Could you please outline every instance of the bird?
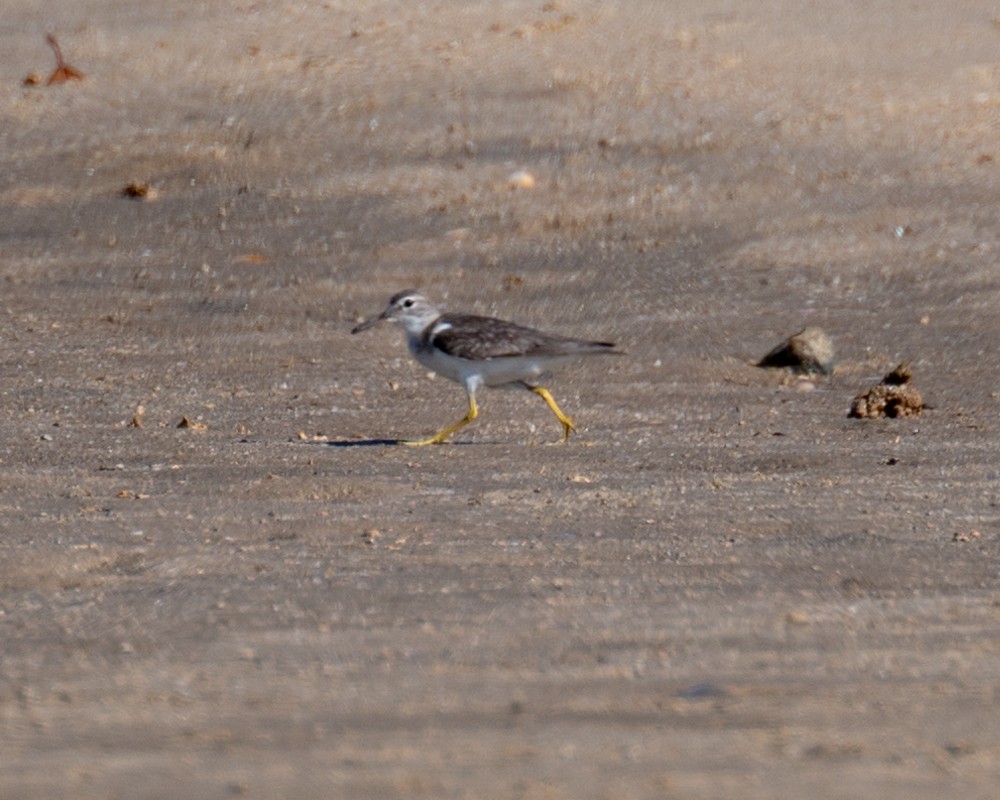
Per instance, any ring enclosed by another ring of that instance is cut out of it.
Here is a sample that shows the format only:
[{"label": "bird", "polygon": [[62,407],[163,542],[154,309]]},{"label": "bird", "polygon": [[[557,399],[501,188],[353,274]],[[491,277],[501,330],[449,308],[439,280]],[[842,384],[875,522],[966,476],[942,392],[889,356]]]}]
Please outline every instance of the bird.
[{"label": "bird", "polygon": [[414,440],[397,440],[401,444],[416,446],[440,444],[478,417],[476,394],[481,387],[515,387],[529,390],[542,398],[562,426],[562,443],[576,430],[572,420],[562,411],[549,391],[537,382],[547,377],[551,368],[580,357],[596,354],[624,354],[613,342],[580,340],[551,334],[497,318],[450,312],[444,313],[422,293],[412,288],[393,294],[382,312],[355,326],[351,333],[358,334],[385,321],[397,322],[404,328],[411,355],[424,367],[464,386],[467,395],[468,409],[464,417],[431,436]]}]

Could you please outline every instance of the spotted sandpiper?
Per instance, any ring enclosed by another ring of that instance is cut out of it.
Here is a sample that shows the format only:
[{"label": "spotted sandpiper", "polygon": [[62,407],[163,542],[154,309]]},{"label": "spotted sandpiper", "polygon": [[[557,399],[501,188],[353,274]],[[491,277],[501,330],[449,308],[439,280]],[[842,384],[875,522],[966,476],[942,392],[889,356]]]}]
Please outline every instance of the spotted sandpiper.
[{"label": "spotted sandpiper", "polygon": [[468,412],[462,419],[425,439],[399,441],[408,445],[440,444],[477,417],[476,391],[481,387],[513,386],[530,390],[543,399],[562,425],[564,442],[575,428],[571,419],[563,413],[548,390],[536,383],[554,367],[578,357],[600,353],[622,353],[612,343],[580,340],[550,334],[500,319],[459,313],[443,313],[417,290],[406,290],[392,296],[383,312],[354,327],[351,334],[357,334],[386,320],[399,322],[406,331],[410,353],[426,368],[464,385],[468,399]]}]

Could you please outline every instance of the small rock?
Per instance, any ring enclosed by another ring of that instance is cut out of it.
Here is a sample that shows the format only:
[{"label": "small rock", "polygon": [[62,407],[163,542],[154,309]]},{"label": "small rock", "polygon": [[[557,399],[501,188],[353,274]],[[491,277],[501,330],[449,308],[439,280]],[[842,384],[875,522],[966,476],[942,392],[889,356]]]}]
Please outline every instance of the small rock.
[{"label": "small rock", "polygon": [[853,401],[848,416],[854,418],[879,418],[883,417],[898,418],[917,416],[921,414],[925,404],[919,391],[909,383],[912,377],[912,370],[906,362],[899,364],[883,377],[882,381],[856,396]]},{"label": "small rock", "polygon": [[773,368],[788,368],[794,371],[807,374],[821,373],[828,376],[833,373],[835,353],[832,339],[819,327],[808,327],[790,337],[772,350],[757,363],[758,367]]},{"label": "small rock", "polygon": [[954,757],[965,756],[974,754],[976,751],[976,747],[972,743],[965,741],[959,741],[946,744],[945,749],[948,754]]},{"label": "small rock", "polygon": [[180,429],[189,429],[197,431],[204,431],[208,429],[207,424],[199,421],[193,420],[186,416],[183,416],[181,420],[176,427]]},{"label": "small rock", "polygon": [[534,187],[536,182],[534,176],[529,172],[525,170],[519,170],[512,173],[508,178],[508,185],[514,189],[529,189]]},{"label": "small rock", "polygon": [[151,200],[156,199],[157,193],[155,189],[150,187],[149,183],[133,181],[127,184],[121,191],[122,196],[133,199],[144,200]]}]

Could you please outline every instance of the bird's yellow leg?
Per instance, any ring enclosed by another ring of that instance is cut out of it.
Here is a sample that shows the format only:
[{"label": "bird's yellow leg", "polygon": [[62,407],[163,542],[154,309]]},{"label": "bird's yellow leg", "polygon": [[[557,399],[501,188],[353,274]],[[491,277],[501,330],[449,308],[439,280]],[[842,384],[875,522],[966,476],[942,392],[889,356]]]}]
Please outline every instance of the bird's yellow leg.
[{"label": "bird's yellow leg", "polygon": [[550,393],[543,387],[533,385],[530,389],[544,400],[563,426],[563,436],[561,441],[565,442],[568,438],[571,431],[575,431],[576,429],[571,419],[566,416],[559,407]]},{"label": "bird's yellow leg", "polygon": [[457,422],[434,435],[425,439],[413,440],[400,440],[399,444],[404,444],[410,446],[419,446],[442,443],[456,432],[474,420],[478,415],[478,410],[474,395],[469,394],[469,408],[466,416]]}]

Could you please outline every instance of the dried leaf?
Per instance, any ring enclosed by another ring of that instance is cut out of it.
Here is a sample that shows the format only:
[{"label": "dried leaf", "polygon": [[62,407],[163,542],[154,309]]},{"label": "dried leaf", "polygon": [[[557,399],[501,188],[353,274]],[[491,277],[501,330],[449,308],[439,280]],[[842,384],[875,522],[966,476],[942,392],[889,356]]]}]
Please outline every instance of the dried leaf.
[{"label": "dried leaf", "polygon": [[51,34],[47,34],[46,40],[54,52],[56,60],[56,68],[51,74],[46,82],[46,85],[60,84],[72,80],[83,80],[85,77],[83,73],[69,65],[64,61],[61,50],[55,37]]}]

